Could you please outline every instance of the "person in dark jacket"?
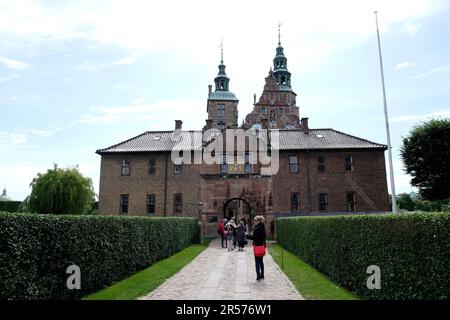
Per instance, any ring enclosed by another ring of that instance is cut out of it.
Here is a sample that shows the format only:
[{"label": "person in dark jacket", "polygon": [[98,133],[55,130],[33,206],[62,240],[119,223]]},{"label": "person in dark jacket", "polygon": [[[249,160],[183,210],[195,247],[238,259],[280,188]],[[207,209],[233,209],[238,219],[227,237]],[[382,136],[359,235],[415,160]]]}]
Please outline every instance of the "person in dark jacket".
[{"label": "person in dark jacket", "polygon": [[225,232],[225,228],[223,219],[221,219],[221,220],[218,227],[218,232],[221,236],[222,244],[222,248],[226,248],[226,243]]},{"label": "person in dark jacket", "polygon": [[[248,239],[253,240],[253,246],[266,246],[266,234],[264,222],[265,220],[263,216],[255,216],[254,220],[255,226],[252,234],[248,234],[247,237]],[[259,257],[255,256],[255,265],[257,277],[256,281],[264,280],[264,268],[263,257]]]},{"label": "person in dark jacket", "polygon": [[245,222],[241,220],[239,224],[236,229],[236,239],[238,243],[239,248],[238,251],[243,251],[244,245],[245,247],[246,238],[245,234],[247,229],[246,228],[244,223]]}]

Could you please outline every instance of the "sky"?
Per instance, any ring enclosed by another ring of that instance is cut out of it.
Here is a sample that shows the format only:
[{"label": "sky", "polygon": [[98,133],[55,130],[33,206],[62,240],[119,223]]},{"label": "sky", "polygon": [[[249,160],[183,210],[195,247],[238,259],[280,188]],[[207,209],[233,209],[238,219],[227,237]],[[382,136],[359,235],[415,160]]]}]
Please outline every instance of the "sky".
[{"label": "sky", "polygon": [[331,128],[380,143],[386,143],[386,138],[374,11],[378,11],[391,134],[396,193],[416,191],[410,185],[410,176],[406,174],[399,153],[402,140],[414,126],[432,118],[450,117],[450,2],[438,0],[247,1],[113,1],[62,1],[0,0],[0,189],[6,188],[11,199],[21,201],[31,192],[29,185],[38,172],[43,173],[57,163],[60,168],[78,166],[82,174],[91,178],[98,194],[101,157],[94,152],[150,130],[173,130],[175,118],[183,120],[183,129],[200,130],[205,123],[208,86],[217,74],[220,60],[220,43],[223,38],[224,60],[231,90],[239,99],[239,123],[252,110],[253,94],[260,96],[274,56],[278,40],[278,23],[281,22],[281,40],[292,76],[291,84],[296,94],[301,117],[309,117],[310,128]]}]

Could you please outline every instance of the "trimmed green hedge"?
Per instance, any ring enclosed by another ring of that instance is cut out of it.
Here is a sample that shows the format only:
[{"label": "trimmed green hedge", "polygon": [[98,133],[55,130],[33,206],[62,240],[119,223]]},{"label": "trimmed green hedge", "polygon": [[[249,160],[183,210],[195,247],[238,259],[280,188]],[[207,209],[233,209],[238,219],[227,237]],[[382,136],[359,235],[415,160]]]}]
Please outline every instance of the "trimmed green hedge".
[{"label": "trimmed green hedge", "polygon": [[[0,299],[77,299],[110,285],[162,259],[166,258],[198,241],[198,230],[197,221],[192,218],[161,218],[110,216],[78,216],[23,214],[0,212]],[[81,268],[81,289],[67,290],[66,282],[70,274],[66,273],[67,267],[74,264]]]},{"label": "trimmed green hedge", "polygon": [[17,212],[19,207],[21,203],[20,201],[0,201],[0,211],[15,212]]},{"label": "trimmed green hedge", "polygon": [[[450,213],[413,213],[411,214],[362,215],[315,217],[294,217],[277,219],[277,241],[285,248],[330,277],[340,285],[353,291],[361,297],[368,299],[449,299],[450,293]],[[381,271],[381,289],[367,289],[366,282],[370,274],[366,273],[369,265],[378,265]]]}]

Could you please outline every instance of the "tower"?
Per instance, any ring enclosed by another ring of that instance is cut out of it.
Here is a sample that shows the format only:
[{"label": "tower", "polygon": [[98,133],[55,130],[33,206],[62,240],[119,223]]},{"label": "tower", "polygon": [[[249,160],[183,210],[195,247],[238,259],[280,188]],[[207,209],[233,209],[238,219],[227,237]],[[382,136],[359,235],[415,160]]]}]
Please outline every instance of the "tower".
[{"label": "tower", "polygon": [[230,78],[226,75],[225,68],[226,67],[223,62],[223,43],[221,43],[221,59],[219,67],[219,72],[214,80],[215,84],[215,91],[212,93],[212,86],[209,86],[209,90],[207,102],[207,112],[208,114],[207,127],[222,129],[231,128],[238,128],[238,113],[237,106],[239,100],[236,98],[235,94],[229,91],[229,86]]},{"label": "tower", "polygon": [[258,101],[255,100],[253,111],[246,116],[245,120],[247,128],[255,125],[264,127],[280,129],[300,129],[299,112],[299,108],[296,104],[296,96],[291,87],[291,74],[287,68],[287,59],[284,54],[284,49],[281,45],[280,28],[279,24],[278,33],[278,45],[276,49],[276,54],[273,60],[273,71],[271,67],[268,75],[265,80],[265,84],[263,92]]}]

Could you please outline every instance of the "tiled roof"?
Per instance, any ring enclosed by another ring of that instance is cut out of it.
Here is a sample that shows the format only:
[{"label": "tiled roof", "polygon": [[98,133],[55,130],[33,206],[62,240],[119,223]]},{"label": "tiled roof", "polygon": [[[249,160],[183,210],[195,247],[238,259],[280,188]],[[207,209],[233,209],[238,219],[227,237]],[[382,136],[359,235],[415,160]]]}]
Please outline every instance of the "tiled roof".
[{"label": "tiled roof", "polygon": [[[324,150],[341,149],[387,149],[386,145],[376,143],[331,129],[311,129],[307,132],[296,129],[290,130],[270,130],[272,148],[280,150],[309,150],[320,149]],[[97,154],[128,152],[152,152],[178,150],[199,150],[203,147],[202,138],[202,131],[148,131],[140,135],[107,148],[97,150]],[[279,134],[279,143],[276,142],[276,137],[277,131]]]},{"label": "tiled roof", "polygon": [[376,143],[360,138],[332,129],[311,129],[307,132],[293,129],[294,130],[279,130],[279,143],[277,146],[275,136],[277,131],[271,131],[272,148],[280,150],[296,150],[331,149],[387,149],[386,145]]},{"label": "tiled roof", "polygon": [[202,131],[148,131],[140,135],[107,148],[97,150],[97,154],[123,152],[147,152],[170,151],[174,149],[183,150],[197,150],[202,148]]}]

